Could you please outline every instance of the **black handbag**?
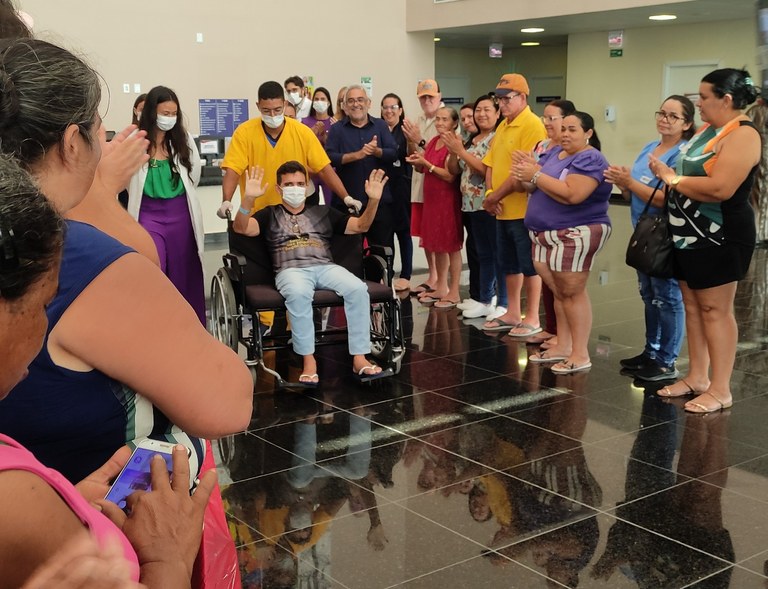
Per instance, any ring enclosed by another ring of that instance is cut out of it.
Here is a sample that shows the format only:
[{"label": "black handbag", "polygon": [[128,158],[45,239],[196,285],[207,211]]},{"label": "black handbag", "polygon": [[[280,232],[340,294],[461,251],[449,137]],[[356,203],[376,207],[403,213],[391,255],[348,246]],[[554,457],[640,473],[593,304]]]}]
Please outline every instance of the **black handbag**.
[{"label": "black handbag", "polygon": [[673,241],[669,225],[667,204],[668,188],[665,188],[665,203],[661,214],[647,214],[654,196],[663,182],[658,181],[639,218],[628,245],[626,255],[626,264],[647,275],[658,278],[673,278]]}]

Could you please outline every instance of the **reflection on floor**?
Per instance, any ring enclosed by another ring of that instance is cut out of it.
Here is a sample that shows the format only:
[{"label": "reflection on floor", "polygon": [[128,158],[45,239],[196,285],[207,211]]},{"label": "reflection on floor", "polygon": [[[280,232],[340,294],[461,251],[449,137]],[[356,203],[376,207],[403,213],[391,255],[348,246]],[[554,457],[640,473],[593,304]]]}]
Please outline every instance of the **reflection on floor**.
[{"label": "reflection on floor", "polygon": [[[272,381],[259,373],[251,429],[219,443],[220,477],[231,526],[239,552],[244,587],[338,588],[547,588],[551,587],[660,588],[705,587],[766,588],[768,555],[768,387],[767,250],[757,250],[749,278],[740,285],[736,302],[741,339],[732,383],[735,403],[730,411],[704,416],[685,414],[679,402],[666,403],[653,392],[664,383],[648,386],[619,374],[618,360],[638,353],[643,341],[643,316],[633,274],[621,261],[627,237],[626,209],[618,209],[612,243],[597,264],[589,285],[595,316],[591,342],[592,370],[562,377],[526,360],[535,347],[500,334],[483,333],[480,320],[463,321],[457,312],[428,309],[407,298],[402,301],[409,347],[400,375],[365,387],[354,383],[344,350],[322,348],[319,365],[321,387],[311,394],[274,390]],[[678,366],[685,371],[685,348]]]}]

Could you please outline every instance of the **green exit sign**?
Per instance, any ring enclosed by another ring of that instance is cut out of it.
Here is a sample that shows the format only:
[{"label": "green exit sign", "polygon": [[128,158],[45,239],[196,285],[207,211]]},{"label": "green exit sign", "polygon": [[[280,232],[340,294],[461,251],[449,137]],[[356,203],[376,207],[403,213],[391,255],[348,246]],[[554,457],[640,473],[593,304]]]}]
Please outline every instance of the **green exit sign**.
[{"label": "green exit sign", "polygon": [[623,49],[611,49],[610,52],[610,56],[611,58],[618,57],[622,57],[623,55]]}]

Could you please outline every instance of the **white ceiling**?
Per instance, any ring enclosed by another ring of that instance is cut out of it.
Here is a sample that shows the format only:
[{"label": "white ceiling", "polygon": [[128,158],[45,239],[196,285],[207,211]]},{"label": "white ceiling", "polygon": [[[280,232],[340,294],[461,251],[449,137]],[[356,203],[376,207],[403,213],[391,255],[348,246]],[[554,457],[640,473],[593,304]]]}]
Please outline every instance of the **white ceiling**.
[{"label": "white ceiling", "polygon": [[[482,25],[453,28],[435,31],[435,36],[440,37],[440,46],[475,48],[486,47],[490,43],[503,43],[505,47],[514,47],[525,41],[538,41],[543,45],[566,45],[568,34],[648,27],[657,27],[713,21],[722,21],[749,18],[756,18],[756,0],[696,0],[687,2],[664,4],[660,6],[591,13],[530,20],[524,20]],[[656,22],[648,20],[648,16],[659,13],[674,14],[679,17],[673,21]],[[546,28],[545,32],[536,34],[522,34],[519,29],[534,26]]]}]

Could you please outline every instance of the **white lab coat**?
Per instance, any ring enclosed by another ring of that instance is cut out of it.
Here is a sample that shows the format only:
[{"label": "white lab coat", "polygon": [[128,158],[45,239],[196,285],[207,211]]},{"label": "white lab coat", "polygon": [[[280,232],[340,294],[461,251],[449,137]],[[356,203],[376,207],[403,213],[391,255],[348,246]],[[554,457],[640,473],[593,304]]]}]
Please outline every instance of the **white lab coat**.
[{"label": "white lab coat", "polygon": [[[192,135],[188,133],[188,142],[190,149],[190,161],[192,165],[191,178],[187,168],[180,163],[178,156],[174,158],[175,165],[181,176],[186,191],[189,210],[201,265],[203,264],[204,239],[204,230],[202,218],[202,209],[196,195],[196,187],[199,183],[201,172],[201,159]],[[143,191],[148,171],[148,163],[145,163],[133,176],[130,181],[128,187],[129,198],[127,212],[138,221]]]}]

